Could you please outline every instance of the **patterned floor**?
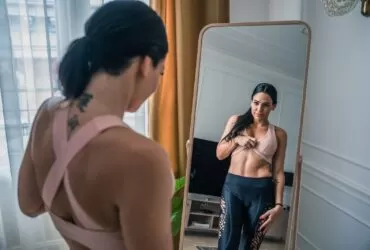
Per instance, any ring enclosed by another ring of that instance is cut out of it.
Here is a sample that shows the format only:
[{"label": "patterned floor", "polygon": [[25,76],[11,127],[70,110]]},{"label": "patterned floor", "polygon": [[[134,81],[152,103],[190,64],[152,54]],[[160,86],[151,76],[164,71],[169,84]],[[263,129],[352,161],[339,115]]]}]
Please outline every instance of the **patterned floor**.
[{"label": "patterned floor", "polygon": [[[184,239],[184,245],[183,250],[217,250],[216,246],[217,244],[217,237],[205,236],[195,236],[191,235],[191,236],[187,235]],[[284,250],[284,244],[282,243],[268,242],[270,241],[265,240],[262,244],[260,250]],[[199,247],[203,247],[203,248],[199,248]]]}]

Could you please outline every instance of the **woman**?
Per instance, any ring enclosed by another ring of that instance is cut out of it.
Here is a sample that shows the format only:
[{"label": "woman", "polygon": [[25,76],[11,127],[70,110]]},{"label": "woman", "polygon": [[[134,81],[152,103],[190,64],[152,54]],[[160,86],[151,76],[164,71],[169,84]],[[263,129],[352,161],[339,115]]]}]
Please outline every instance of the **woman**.
[{"label": "woman", "polygon": [[28,216],[34,217],[46,212],[50,214],[56,227],[72,249],[120,249],[137,250],[148,249],[155,250],[172,249],[170,211],[174,181],[167,155],[158,144],[136,133],[122,122],[124,112],[135,112],[141,105],[156,89],[160,75],[163,74],[164,60],[168,50],[167,38],[163,22],[157,14],[145,4],[139,1],[113,1],[104,5],[95,12],[85,25],[85,36],[76,40],[70,45],[59,66],[59,78],[63,88],[64,100],[48,100],[40,107],[35,119],[19,175],[18,197],[21,211]]},{"label": "woman", "polygon": [[260,83],[255,88],[252,94],[252,100],[250,108],[245,114],[239,116],[235,115],[229,118],[223,134],[217,148],[217,158],[223,160],[231,155],[231,161],[229,171],[224,184],[221,202],[221,212],[218,250],[250,249],[259,249],[265,234],[274,220],[283,211],[284,169],[284,162],[287,140],[287,136],[284,130],[269,123],[269,113],[275,109],[277,102],[277,91],[273,85],[266,83]]}]

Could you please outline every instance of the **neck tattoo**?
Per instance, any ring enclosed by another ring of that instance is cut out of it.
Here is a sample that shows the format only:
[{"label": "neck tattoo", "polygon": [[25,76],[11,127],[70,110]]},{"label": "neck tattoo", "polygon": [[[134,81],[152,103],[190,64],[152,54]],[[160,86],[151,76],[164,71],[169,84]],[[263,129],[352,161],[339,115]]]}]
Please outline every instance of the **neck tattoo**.
[{"label": "neck tattoo", "polygon": [[77,106],[81,112],[85,112],[85,109],[89,103],[93,98],[93,95],[89,93],[85,93],[87,92],[83,93],[80,97],[78,101]]},{"label": "neck tattoo", "polygon": [[[88,105],[93,98],[93,95],[85,92],[77,99],[77,103],[76,105],[80,112],[85,112]],[[68,120],[68,126],[72,132],[77,126],[79,126],[80,125],[78,117],[78,115],[76,114]]]},{"label": "neck tattoo", "polygon": [[73,116],[73,117],[68,120],[68,125],[71,131],[73,131],[79,124],[78,116],[76,115]]}]

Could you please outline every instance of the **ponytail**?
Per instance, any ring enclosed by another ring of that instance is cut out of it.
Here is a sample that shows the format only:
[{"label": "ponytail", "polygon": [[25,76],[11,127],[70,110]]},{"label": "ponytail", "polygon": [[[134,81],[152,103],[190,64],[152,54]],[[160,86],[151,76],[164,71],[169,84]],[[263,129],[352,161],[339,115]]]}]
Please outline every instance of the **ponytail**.
[{"label": "ponytail", "polygon": [[59,66],[58,73],[59,81],[62,87],[64,96],[68,99],[75,99],[81,96],[85,90],[92,76],[91,67],[91,61],[89,57],[88,45],[88,41],[87,37],[83,37],[73,41],[69,46],[66,53],[63,57]]},{"label": "ponytail", "polygon": [[247,129],[252,124],[254,120],[251,110],[251,108],[249,108],[247,112],[242,115],[238,116],[238,118],[232,129],[230,131],[223,139],[224,140],[227,142],[231,141],[231,140],[240,135],[243,130]]}]

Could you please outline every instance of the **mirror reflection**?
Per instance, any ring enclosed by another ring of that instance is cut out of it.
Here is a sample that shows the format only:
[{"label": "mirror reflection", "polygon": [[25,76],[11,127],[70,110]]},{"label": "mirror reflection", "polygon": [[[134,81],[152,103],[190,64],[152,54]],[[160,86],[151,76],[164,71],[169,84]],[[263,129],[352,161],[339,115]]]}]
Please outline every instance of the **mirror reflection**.
[{"label": "mirror reflection", "polygon": [[208,28],[203,34],[200,52],[200,60],[193,135],[189,142],[189,161],[188,192],[185,196],[183,250],[208,250],[267,249],[271,250],[284,249],[287,239],[288,221],[291,214],[293,184],[299,153],[302,107],[304,98],[306,63],[309,40],[306,25],[298,23],[292,24],[247,26],[217,26]]}]

